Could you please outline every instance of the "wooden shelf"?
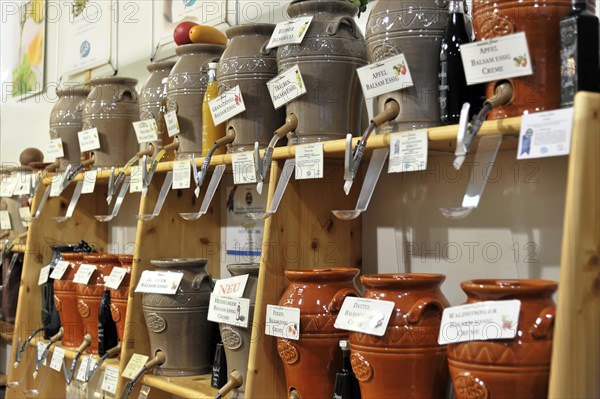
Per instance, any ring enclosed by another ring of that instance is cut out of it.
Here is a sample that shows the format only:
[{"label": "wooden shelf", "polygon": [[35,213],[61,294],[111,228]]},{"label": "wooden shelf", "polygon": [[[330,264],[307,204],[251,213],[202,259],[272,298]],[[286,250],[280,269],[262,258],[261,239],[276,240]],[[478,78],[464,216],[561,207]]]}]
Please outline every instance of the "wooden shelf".
[{"label": "wooden shelf", "polygon": [[213,399],[217,395],[218,391],[210,385],[211,378],[211,374],[193,376],[179,377],[168,377],[149,374],[142,377],[142,383],[152,388],[180,397],[194,399]]},{"label": "wooden shelf", "polygon": [[[75,350],[76,348],[62,346],[60,341],[51,347],[49,352],[48,359],[50,359],[55,347],[58,346],[65,350],[65,359],[73,360],[75,357],[77,352]],[[111,365],[118,368],[119,366],[119,361],[118,357],[106,359],[102,364],[101,369],[104,369],[107,365]],[[48,340],[34,339],[31,347],[37,347],[37,342],[43,342],[47,344],[49,342]],[[79,363],[85,357],[89,357],[89,353],[83,352],[79,359]],[[101,357],[97,354],[93,354],[92,357],[97,361]]]}]

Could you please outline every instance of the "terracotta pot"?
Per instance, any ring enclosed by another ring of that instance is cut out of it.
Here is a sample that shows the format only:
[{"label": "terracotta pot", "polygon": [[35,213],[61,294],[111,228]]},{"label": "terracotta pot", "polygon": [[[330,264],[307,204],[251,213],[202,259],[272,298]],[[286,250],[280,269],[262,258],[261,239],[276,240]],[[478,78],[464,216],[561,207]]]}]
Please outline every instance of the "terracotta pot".
[{"label": "terracotta pot", "polygon": [[348,338],[349,332],[335,329],[334,324],[344,299],[348,296],[359,296],[354,280],[359,273],[359,269],[351,268],[328,269],[294,270],[284,271],[289,283],[278,304],[283,306],[300,308],[300,337],[299,341],[277,338],[277,348],[285,370],[288,393],[294,389],[303,399],[330,397],[333,391],[336,372],[338,371],[343,357],[339,347],[339,340]]},{"label": "terracotta pot", "polygon": [[406,0],[378,0],[367,21],[366,34],[367,49],[370,63],[374,63],[402,53],[405,55],[414,86],[380,96],[377,100],[377,111],[382,112],[387,101],[394,99],[400,106],[400,113],[396,119],[380,127],[379,132],[393,132],[430,127],[440,125],[440,108],[438,98],[438,75],[440,47],[448,17],[447,1],[429,0],[415,2]]},{"label": "terracotta pot", "polygon": [[314,17],[301,44],[280,46],[277,53],[279,73],[298,65],[307,90],[306,94],[294,100],[286,105],[287,115],[294,114],[298,117],[298,126],[294,135],[289,135],[289,144],[297,144],[336,139],[342,139],[349,133],[356,135],[361,133],[361,114],[363,106],[363,95],[356,72],[357,68],[367,64],[367,58],[364,38],[353,18],[359,9],[347,0],[293,0],[288,8],[289,17],[313,16]]},{"label": "terracotta pot", "polygon": [[253,318],[255,305],[256,291],[258,282],[259,264],[233,264],[226,267],[232,276],[249,275],[248,280],[242,297],[250,300],[249,317],[248,329],[219,323],[219,328],[226,355],[227,365],[229,372],[235,369],[239,371],[243,377],[243,384],[238,388],[233,390],[229,395],[235,399],[244,397],[245,387],[247,376],[249,352],[251,339]]},{"label": "terracotta pot", "polygon": [[84,102],[90,92],[89,88],[78,87],[80,88],[70,88],[58,89],[56,92],[58,99],[50,114],[50,139],[60,138],[62,142],[64,155],[60,160],[60,167],[63,171],[68,164],[76,164],[80,163],[82,159],[81,154],[79,149],[78,132],[82,130],[83,125],[82,114]]},{"label": "terracotta pot", "polygon": [[15,323],[18,300],[23,264],[23,255],[9,252],[2,260],[2,292],[0,297],[1,303],[1,317],[3,321],[10,323]]},{"label": "terracotta pot", "polygon": [[237,134],[234,141],[229,147],[229,152],[251,151],[254,147],[254,143],[258,141],[261,148],[266,147],[273,135],[274,131],[284,123],[285,115],[285,109],[275,110],[267,88],[266,82],[277,76],[277,66],[276,49],[267,50],[265,49],[275,28],[274,24],[247,24],[228,29],[226,33],[230,41],[219,62],[218,74],[219,90],[223,92],[239,85],[244,99],[246,111],[234,117],[226,122],[226,132],[233,128]]},{"label": "terracotta pot", "polygon": [[[48,339],[57,333],[61,327],[60,316],[57,310],[54,299],[54,279],[49,278],[47,282],[42,285],[42,303],[41,318],[44,329],[44,339]],[[49,264],[51,274],[58,261],[62,260],[62,254],[74,252],[76,250],[76,246],[70,245],[51,245],[52,255]]]},{"label": "terracotta pot", "polygon": [[473,280],[460,284],[468,298],[466,303],[474,303],[491,300],[502,300],[517,299],[521,301],[517,338],[510,340],[475,341],[448,345],[448,361],[457,399],[511,398],[547,398],[551,355],[555,306],[552,297],[557,288],[556,282],[541,280]]},{"label": "terracotta pot", "polygon": [[350,333],[351,362],[353,370],[360,384],[362,398],[445,398],[448,391],[448,372],[445,348],[437,343],[442,312],[450,304],[439,289],[446,276],[439,274],[414,274],[386,274],[362,276],[361,281],[367,289],[363,298],[391,301],[395,304],[385,335],[381,337],[360,333]]},{"label": "terracotta pot", "polygon": [[121,267],[127,269],[127,273],[123,279],[118,289],[110,289],[111,313],[113,321],[116,323],[118,338],[122,343],[124,334],[124,328],[126,321],[127,304],[129,293],[131,268],[132,270],[133,255],[118,255],[118,259],[121,264]]},{"label": "terracotta pot", "polygon": [[61,253],[62,260],[69,262],[69,266],[60,280],[54,280],[54,302],[60,317],[61,324],[64,328],[64,332],[62,340],[62,345],[68,347],[75,347],[80,345],[83,340],[84,332],[83,321],[79,313],[78,308],[76,284],[73,281],[75,275],[83,261],[83,253]]},{"label": "terracotta pot", "polygon": [[[158,271],[167,272],[180,272],[184,274],[180,285],[175,295],[143,294],[142,306],[148,330],[152,355],[160,349],[165,354],[166,360],[161,366],[156,368],[156,373],[171,376],[178,376],[210,373],[212,363],[211,352],[212,340],[216,325],[207,320],[209,302],[213,286],[211,276],[206,272],[205,267],[208,261],[204,259],[165,259],[151,261]],[[186,332],[193,332],[193,339],[186,339],[181,335]]]},{"label": "terracotta pot", "polygon": [[79,313],[82,318],[84,325],[84,334],[89,332],[92,336],[92,343],[87,350],[90,353],[98,353],[98,319],[100,304],[105,289],[104,284],[105,278],[109,276],[113,267],[121,265],[115,255],[107,254],[86,254],[83,258],[83,264],[88,264],[95,265],[97,270],[92,275],[87,285],[80,284],[76,284],[77,304]]},{"label": "terracotta pot", "polygon": [[97,128],[101,148],[92,152],[95,156],[95,167],[103,168],[114,166],[123,166],[137,151],[138,146],[132,122],[139,120],[138,95],[135,88],[138,80],[124,77],[93,78],[89,83],[92,89],[85,101],[83,111],[83,129]]},{"label": "terracotta pot", "polygon": [[177,111],[180,133],[176,136],[179,140],[178,158],[190,157],[194,154],[202,154],[202,142],[201,138],[202,126],[202,104],[208,81],[208,62],[218,62],[218,61],[226,46],[206,44],[189,44],[176,47],[176,52],[180,57],[170,73],[167,85],[167,105],[168,111]]}]

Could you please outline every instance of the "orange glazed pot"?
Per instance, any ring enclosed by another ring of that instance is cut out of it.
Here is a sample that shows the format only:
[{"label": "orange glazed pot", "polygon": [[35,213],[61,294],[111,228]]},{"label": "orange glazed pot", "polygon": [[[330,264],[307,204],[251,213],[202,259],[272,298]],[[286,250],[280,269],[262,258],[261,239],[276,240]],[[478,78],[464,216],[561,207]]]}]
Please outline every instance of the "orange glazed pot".
[{"label": "orange glazed pot", "polygon": [[82,264],[90,264],[95,265],[97,270],[93,273],[87,285],[80,284],[76,284],[77,300],[78,311],[82,318],[84,325],[84,333],[90,333],[92,336],[92,343],[88,348],[88,353],[98,353],[98,317],[100,304],[104,290],[104,279],[110,275],[113,267],[121,265],[118,259],[115,255],[105,254],[84,254]]},{"label": "orange glazed pot", "polygon": [[351,362],[353,370],[360,384],[362,398],[445,398],[448,391],[448,374],[446,348],[438,345],[437,341],[443,308],[450,306],[440,288],[446,276],[439,274],[385,274],[362,276],[360,281],[367,288],[364,298],[395,302],[395,306],[385,333],[382,337],[354,332],[350,334]]},{"label": "orange glazed pot", "polygon": [[127,304],[130,282],[130,277],[133,259],[133,255],[118,255],[118,259],[121,264],[121,267],[127,269],[127,273],[123,279],[118,289],[110,289],[111,313],[113,321],[116,323],[118,339],[122,342],[123,341],[124,329],[126,318]]},{"label": "orange glazed pot", "polygon": [[467,295],[467,303],[475,303],[484,301],[517,299],[521,301],[521,305],[516,339],[510,340],[496,340],[467,342],[448,345],[448,361],[457,399],[543,398],[547,397],[552,344],[553,327],[555,307],[552,297],[557,288],[557,283],[544,280],[482,280],[465,281],[460,285]]},{"label": "orange glazed pot", "polygon": [[331,397],[333,391],[335,376],[340,367],[342,354],[339,348],[339,340],[348,338],[348,332],[335,329],[334,324],[338,313],[346,296],[359,296],[356,288],[355,279],[360,271],[355,268],[337,268],[333,269],[292,270],[284,272],[290,282],[278,304],[282,306],[300,308],[300,340],[292,340],[277,338],[277,349],[284,366],[288,393],[295,390],[302,399],[319,399]]},{"label": "orange glazed pot", "polygon": [[68,347],[75,347],[80,345],[83,340],[84,332],[83,322],[78,310],[76,291],[76,284],[72,281],[80,265],[83,261],[83,253],[61,253],[62,260],[69,262],[68,267],[60,280],[54,280],[54,297],[55,305],[60,317],[62,327],[64,328],[64,333],[62,339],[62,345]]}]

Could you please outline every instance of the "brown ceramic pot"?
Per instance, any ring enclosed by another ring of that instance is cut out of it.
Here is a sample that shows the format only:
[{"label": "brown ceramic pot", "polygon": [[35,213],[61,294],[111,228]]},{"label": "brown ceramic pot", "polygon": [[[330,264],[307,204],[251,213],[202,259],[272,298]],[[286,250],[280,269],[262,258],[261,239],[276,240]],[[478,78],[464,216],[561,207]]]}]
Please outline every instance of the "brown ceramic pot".
[{"label": "brown ceramic pot", "polygon": [[348,338],[348,332],[335,329],[334,324],[346,296],[358,296],[355,279],[360,269],[350,268],[295,270],[284,271],[289,283],[279,302],[281,306],[300,308],[300,337],[299,341],[277,338],[277,348],[285,370],[288,393],[294,390],[304,399],[331,397],[333,390],[336,373],[342,360],[339,348],[339,340]]},{"label": "brown ceramic pot", "polygon": [[547,398],[551,355],[555,306],[552,297],[557,288],[556,282],[541,280],[473,280],[460,284],[468,298],[466,303],[474,303],[491,300],[505,300],[516,299],[521,301],[517,337],[512,340],[496,340],[467,342],[448,345],[448,361],[457,399],[520,398]]},{"label": "brown ceramic pot", "polygon": [[78,310],[77,293],[77,284],[73,283],[73,279],[83,260],[83,253],[61,253],[62,260],[69,262],[69,266],[60,280],[54,280],[54,299],[55,305],[60,317],[61,324],[64,329],[62,341],[62,346],[73,347],[79,346],[83,340],[84,332],[83,320]]},{"label": "brown ceramic pot", "polygon": [[116,323],[118,339],[123,342],[124,328],[126,320],[127,304],[129,294],[130,282],[130,277],[133,259],[133,255],[119,255],[118,259],[121,264],[121,267],[127,269],[127,273],[123,279],[118,289],[110,289],[111,313],[113,321]]},{"label": "brown ceramic pot", "polygon": [[448,371],[445,348],[438,345],[437,341],[443,308],[450,305],[439,288],[446,277],[440,274],[386,274],[362,276],[361,281],[366,288],[365,298],[395,302],[395,306],[384,336],[380,337],[361,333],[350,333],[351,362],[353,370],[359,382],[362,398],[445,398],[448,390]]},{"label": "brown ceramic pot", "polygon": [[253,150],[255,141],[262,148],[266,147],[273,135],[274,131],[284,123],[285,115],[285,109],[275,110],[265,83],[277,75],[277,66],[276,49],[267,50],[265,49],[275,28],[274,24],[248,24],[227,29],[226,33],[230,41],[220,60],[217,74],[220,93],[239,85],[244,99],[246,111],[226,121],[226,133],[232,129],[237,133],[235,139],[229,147],[229,152],[236,152]]},{"label": "brown ceramic pot", "polygon": [[88,353],[98,353],[98,317],[100,304],[105,289],[104,284],[105,278],[109,276],[113,267],[121,265],[118,259],[115,255],[107,254],[84,254],[82,264],[91,264],[96,266],[96,270],[92,275],[87,285],[76,284],[77,303],[79,314],[81,315],[84,325],[84,334],[89,333],[93,336],[92,343],[88,349]]},{"label": "brown ceramic pot", "polygon": [[202,152],[202,105],[208,82],[208,63],[218,61],[226,46],[207,44],[187,44],[176,47],[176,52],[180,57],[170,73],[167,85],[167,105],[168,111],[177,111],[180,133],[176,136],[179,140],[178,158],[190,157],[193,153],[199,156]]},{"label": "brown ceramic pot", "polygon": [[288,8],[288,13],[291,18],[313,16],[313,19],[301,44],[284,45],[278,48],[277,56],[279,73],[298,65],[307,90],[306,94],[286,104],[287,115],[294,114],[298,117],[298,124],[295,134],[289,135],[289,144],[298,144],[343,138],[349,133],[356,135],[361,133],[361,114],[363,106],[363,97],[357,74],[356,69],[367,64],[367,57],[364,37],[353,18],[359,9],[347,0],[292,0]]},{"label": "brown ceramic pot", "polygon": [[83,111],[83,129],[97,128],[100,142],[100,149],[93,151],[95,158],[95,166],[101,168],[116,166],[123,166],[137,151],[138,146],[134,129],[132,123],[139,120],[138,95],[135,88],[138,80],[124,77],[109,77],[90,80],[91,91],[85,101]]},{"label": "brown ceramic pot", "polygon": [[82,159],[79,147],[78,132],[82,130],[83,125],[82,114],[84,102],[90,92],[89,88],[78,87],[80,88],[68,88],[58,89],[56,92],[58,99],[50,114],[50,138],[55,139],[60,138],[62,142],[64,155],[60,160],[60,167],[63,171],[67,164],[78,164]]}]

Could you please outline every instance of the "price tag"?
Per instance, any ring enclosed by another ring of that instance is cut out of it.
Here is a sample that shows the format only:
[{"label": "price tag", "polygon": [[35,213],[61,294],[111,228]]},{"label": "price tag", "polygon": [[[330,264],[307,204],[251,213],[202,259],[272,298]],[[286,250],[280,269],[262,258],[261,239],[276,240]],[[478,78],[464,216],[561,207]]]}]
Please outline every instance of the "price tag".
[{"label": "price tag", "polygon": [[213,294],[219,296],[223,297],[236,298],[241,298],[243,295],[249,277],[248,273],[244,275],[240,275],[224,279],[220,279],[215,282],[215,286],[213,290]]},{"label": "price tag", "polygon": [[31,215],[29,207],[23,207],[19,208],[19,215],[22,222],[23,227],[28,227],[28,226],[31,221]]},{"label": "price tag", "polygon": [[141,121],[133,122],[133,126],[136,134],[137,139],[139,144],[146,143],[158,140],[158,127],[154,118]]},{"label": "price tag", "polygon": [[48,142],[46,151],[46,155],[51,159],[61,158],[64,157],[64,152],[62,140],[59,138],[55,138],[57,139],[52,139]]},{"label": "price tag", "polygon": [[377,336],[384,336],[392,312],[395,306],[394,302],[389,301],[352,297],[347,297],[344,302],[335,322],[334,327],[340,329],[364,333]]},{"label": "price tag", "polygon": [[12,197],[17,186],[18,182],[18,177],[15,175],[2,179],[2,184],[0,190],[0,196],[3,197]]},{"label": "price tag", "polygon": [[80,148],[80,152],[92,151],[100,148],[100,143],[99,136],[97,128],[93,128],[78,132],[78,136]]},{"label": "price tag", "polygon": [[461,45],[460,48],[461,57],[463,62],[467,84],[470,85],[511,78],[530,75],[533,73],[526,37],[524,32],[520,32],[510,35],[502,36],[487,40]]},{"label": "price tag", "polygon": [[123,377],[131,380],[141,371],[147,361],[148,361],[149,357],[144,355],[136,354],[134,353],[130,359],[122,375]]},{"label": "price tag", "polygon": [[166,295],[172,295],[176,293],[184,273],[178,272],[169,272],[149,271],[147,270],[142,272],[142,275],[134,292],[165,294]]},{"label": "price tag", "polygon": [[45,266],[40,269],[40,273],[38,279],[38,285],[42,285],[46,283],[48,281],[50,272],[50,265],[46,265],[48,266]]},{"label": "price tag", "polygon": [[105,368],[101,386],[101,389],[112,394],[116,394],[116,389],[118,380],[119,372],[118,368],[111,366],[106,366]]},{"label": "price tag", "polygon": [[566,108],[564,109],[523,115],[521,123],[520,137],[519,141],[517,159],[530,159],[557,156],[568,155],[570,152],[574,108]]},{"label": "price tag", "polygon": [[521,302],[518,300],[504,300],[500,301],[488,301],[446,308],[443,313],[438,340],[440,345],[471,341],[506,339],[511,339],[516,336]]},{"label": "price tag", "polygon": [[86,381],[87,372],[93,368],[96,362],[94,358],[93,360],[92,354],[88,356],[83,358],[80,365],[76,375],[76,379],[79,381],[84,382]]},{"label": "price tag", "polygon": [[98,171],[96,170],[92,170],[84,172],[84,178],[82,188],[82,194],[84,194],[93,193],[95,186],[97,178],[97,175]]},{"label": "price tag", "polygon": [[319,143],[315,143],[296,146],[295,161],[296,159],[295,176],[296,180],[307,179],[318,179],[323,177],[324,162],[323,147],[323,142]]},{"label": "price tag", "polygon": [[5,230],[10,230],[12,229],[10,217],[9,212],[6,210],[2,211],[0,211],[0,229]]},{"label": "price tag", "polygon": [[61,280],[63,276],[69,266],[70,263],[67,261],[62,260],[58,261],[49,277],[56,280]]},{"label": "price tag", "polygon": [[22,174],[18,176],[17,185],[13,193],[15,195],[28,195],[30,192],[31,184],[33,176],[32,174]]},{"label": "price tag", "polygon": [[285,71],[267,82],[267,86],[275,109],[278,109],[289,102],[301,96],[307,92],[302,76],[299,69],[298,65],[296,65]]},{"label": "price tag", "polygon": [[118,289],[120,285],[127,273],[127,269],[120,267],[114,267],[112,270],[110,275],[106,278],[105,283],[105,287],[113,289]]},{"label": "price tag", "polygon": [[190,187],[191,169],[191,165],[189,160],[184,160],[180,161],[172,161],[173,169],[173,178],[172,189],[186,189]]},{"label": "price tag", "polygon": [[52,359],[51,357],[50,367],[58,372],[60,372],[62,368],[64,356],[65,356],[65,351],[62,347],[56,346],[54,348]]},{"label": "price tag", "polygon": [[267,305],[267,309],[265,329],[266,334],[272,336],[294,340],[299,340],[300,334],[300,309],[296,308],[272,305]]},{"label": "price tag", "polygon": [[239,84],[209,102],[210,111],[213,118],[214,126],[218,125],[245,111],[246,109]]},{"label": "price tag", "polygon": [[[37,360],[40,360],[42,357],[44,353],[46,345],[47,344],[41,341],[38,341],[37,346]],[[42,365],[46,366],[47,360],[47,356],[43,361]]]},{"label": "price tag", "polygon": [[129,191],[131,193],[142,192],[143,188],[142,170],[140,166],[132,166],[130,170],[131,170],[131,177]]},{"label": "price tag", "polygon": [[253,152],[242,152],[238,153],[231,153],[233,170],[234,184],[242,184],[257,183],[257,177],[255,161],[254,154]]},{"label": "price tag", "polygon": [[358,76],[360,80],[365,98],[371,98],[391,92],[404,89],[413,86],[413,83],[407,61],[403,54],[400,54],[357,69]]},{"label": "price tag", "polygon": [[313,18],[312,15],[308,17],[301,17],[281,22],[277,24],[268,44],[267,45],[266,50],[287,44],[296,44],[301,43],[308,30]]},{"label": "price tag", "polygon": [[178,119],[176,111],[170,111],[164,115],[167,130],[169,137],[171,137],[180,133],[180,127],[179,129]]},{"label": "price tag", "polygon": [[96,270],[96,266],[95,265],[85,264],[81,264],[79,268],[74,277],[73,282],[77,284],[82,284],[87,285],[92,275]]},{"label": "price tag", "polygon": [[211,294],[207,319],[210,321],[246,328],[248,327],[249,320],[249,314],[250,300],[246,298],[229,298]]},{"label": "price tag", "polygon": [[388,173],[396,173],[418,171],[427,169],[428,151],[428,133],[426,129],[409,132],[390,134],[390,146],[388,168]]}]

